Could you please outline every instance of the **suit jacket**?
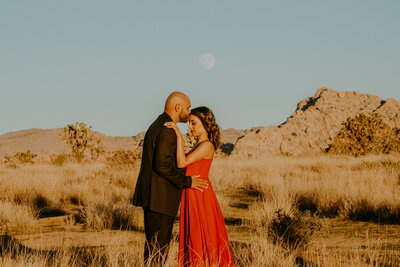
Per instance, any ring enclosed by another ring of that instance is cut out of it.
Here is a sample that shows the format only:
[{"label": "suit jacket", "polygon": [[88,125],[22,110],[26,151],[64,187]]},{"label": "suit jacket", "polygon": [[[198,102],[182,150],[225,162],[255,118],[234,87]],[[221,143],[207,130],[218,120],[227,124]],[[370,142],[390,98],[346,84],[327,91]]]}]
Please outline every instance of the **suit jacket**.
[{"label": "suit jacket", "polygon": [[183,188],[191,188],[192,180],[190,176],[185,176],[185,169],[181,169],[177,168],[176,153],[177,144],[176,135],[173,129],[165,127],[164,123],[172,120],[168,114],[164,112],[151,125],[145,135],[143,149],[141,167],[137,181],[136,187],[131,202],[134,206],[140,206],[147,210],[174,217],[176,216],[178,210]]}]

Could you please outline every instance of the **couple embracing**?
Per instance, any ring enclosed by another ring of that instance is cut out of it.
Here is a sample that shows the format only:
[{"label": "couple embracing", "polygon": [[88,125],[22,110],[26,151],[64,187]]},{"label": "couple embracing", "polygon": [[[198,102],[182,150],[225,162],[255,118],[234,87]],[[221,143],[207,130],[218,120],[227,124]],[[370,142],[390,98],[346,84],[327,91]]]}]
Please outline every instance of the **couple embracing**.
[{"label": "couple embracing", "polygon": [[[234,264],[223,216],[215,194],[211,186],[208,175],[215,151],[220,145],[220,132],[212,111],[206,107],[200,107],[190,110],[191,104],[189,99],[184,93],[174,92],[166,100],[164,112],[155,120],[146,133],[144,140],[141,168],[132,200],[132,204],[143,207],[146,241],[144,255],[145,266],[162,266],[167,256],[174,222],[180,203],[180,217],[178,263],[179,266],[233,266]],[[190,153],[185,154],[182,136],[175,123],[181,122],[185,123],[189,121],[189,130],[197,141]]]}]

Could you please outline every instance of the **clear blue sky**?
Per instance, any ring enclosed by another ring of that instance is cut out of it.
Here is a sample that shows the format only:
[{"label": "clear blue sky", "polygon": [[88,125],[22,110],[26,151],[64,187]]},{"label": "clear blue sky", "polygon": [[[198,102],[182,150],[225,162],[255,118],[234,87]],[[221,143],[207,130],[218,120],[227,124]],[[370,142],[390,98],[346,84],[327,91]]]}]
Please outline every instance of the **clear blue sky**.
[{"label": "clear blue sky", "polygon": [[[96,0],[40,1],[4,0],[0,4],[0,134],[23,129],[64,127],[68,123],[82,120],[107,135],[134,135],[146,129],[162,110],[165,99],[171,91],[178,90],[187,93],[194,106],[205,105],[212,108],[221,127],[243,129],[282,123],[294,111],[298,101],[314,94],[317,89],[324,86],[338,90],[352,90],[400,100],[400,0],[373,1],[366,0],[326,1],[143,1],[104,1]],[[214,69],[204,70],[199,63],[200,55],[207,52],[215,55],[216,63]]]}]

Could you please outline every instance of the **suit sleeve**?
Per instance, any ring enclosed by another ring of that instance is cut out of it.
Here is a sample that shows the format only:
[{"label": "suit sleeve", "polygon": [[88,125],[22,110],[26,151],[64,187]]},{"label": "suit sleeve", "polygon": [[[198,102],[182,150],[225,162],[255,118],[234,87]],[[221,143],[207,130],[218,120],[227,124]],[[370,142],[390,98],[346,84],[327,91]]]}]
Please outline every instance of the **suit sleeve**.
[{"label": "suit sleeve", "polygon": [[155,171],[161,176],[180,189],[185,188],[190,188],[192,184],[192,180],[190,176],[185,176],[182,169],[177,168],[176,157],[176,135],[173,130],[166,127],[164,127],[160,132],[156,140],[154,158],[153,162]]}]

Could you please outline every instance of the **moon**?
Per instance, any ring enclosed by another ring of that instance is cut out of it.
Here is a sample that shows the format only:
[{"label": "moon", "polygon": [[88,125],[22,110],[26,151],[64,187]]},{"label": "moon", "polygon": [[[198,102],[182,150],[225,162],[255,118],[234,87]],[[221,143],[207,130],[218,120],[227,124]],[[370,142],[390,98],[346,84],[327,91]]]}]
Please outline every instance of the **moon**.
[{"label": "moon", "polygon": [[204,53],[200,56],[199,60],[200,66],[204,69],[208,70],[212,69],[215,65],[216,61],[214,55],[210,53]]}]

